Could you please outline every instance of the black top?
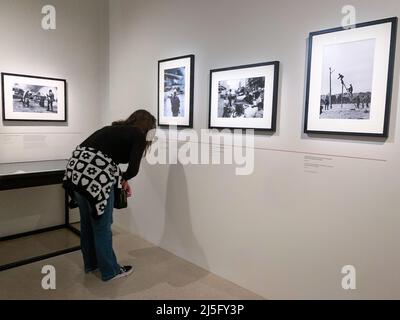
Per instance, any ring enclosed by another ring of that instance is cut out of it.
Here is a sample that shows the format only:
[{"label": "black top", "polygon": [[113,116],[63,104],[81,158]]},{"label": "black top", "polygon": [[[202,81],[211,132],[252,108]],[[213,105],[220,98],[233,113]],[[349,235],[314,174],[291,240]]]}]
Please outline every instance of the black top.
[{"label": "black top", "polygon": [[113,159],[116,164],[124,164],[129,163],[127,170],[122,176],[124,180],[128,180],[136,176],[139,170],[140,164],[146,145],[146,137],[142,130],[136,127],[125,125],[117,125],[115,126],[107,126],[95,132],[80,145],[82,147],[90,147],[102,152]]}]

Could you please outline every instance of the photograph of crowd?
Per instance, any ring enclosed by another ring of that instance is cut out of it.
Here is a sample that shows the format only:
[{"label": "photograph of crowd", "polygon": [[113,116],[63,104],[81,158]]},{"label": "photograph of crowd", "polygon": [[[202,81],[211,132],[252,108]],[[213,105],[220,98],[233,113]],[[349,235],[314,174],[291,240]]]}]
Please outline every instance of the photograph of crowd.
[{"label": "photograph of crowd", "polygon": [[218,102],[218,118],[264,118],[264,105],[265,83],[265,77],[256,77],[254,78],[250,78],[234,80],[229,80],[219,81],[218,86],[219,101]]}]

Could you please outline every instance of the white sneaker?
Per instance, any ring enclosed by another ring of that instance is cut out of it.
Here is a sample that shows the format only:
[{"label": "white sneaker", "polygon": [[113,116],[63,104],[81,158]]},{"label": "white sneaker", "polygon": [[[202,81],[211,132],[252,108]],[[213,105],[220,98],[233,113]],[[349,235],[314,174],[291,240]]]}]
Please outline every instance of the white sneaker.
[{"label": "white sneaker", "polygon": [[115,276],[108,281],[114,280],[131,275],[132,274],[134,270],[132,266],[122,266],[121,269],[120,273]]}]

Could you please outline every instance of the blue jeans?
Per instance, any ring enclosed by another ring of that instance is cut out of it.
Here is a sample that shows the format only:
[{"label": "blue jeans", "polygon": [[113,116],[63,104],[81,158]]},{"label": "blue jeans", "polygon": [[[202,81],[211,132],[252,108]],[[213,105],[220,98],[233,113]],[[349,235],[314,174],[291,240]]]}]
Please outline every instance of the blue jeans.
[{"label": "blue jeans", "polygon": [[81,245],[84,263],[85,271],[87,273],[99,268],[101,275],[103,281],[107,281],[120,273],[120,267],[118,264],[112,245],[112,233],[111,226],[113,222],[114,194],[114,189],[112,187],[106,208],[103,215],[96,219],[92,216],[92,207],[87,199],[82,195],[76,192],[74,192],[75,199],[78,204],[80,210],[81,224]]}]

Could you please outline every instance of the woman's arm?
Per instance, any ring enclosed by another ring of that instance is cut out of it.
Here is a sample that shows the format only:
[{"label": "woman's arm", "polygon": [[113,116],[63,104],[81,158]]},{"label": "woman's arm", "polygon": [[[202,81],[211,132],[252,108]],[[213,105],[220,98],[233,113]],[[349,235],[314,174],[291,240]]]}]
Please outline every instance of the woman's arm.
[{"label": "woman's arm", "polygon": [[127,181],[131,179],[137,175],[139,171],[141,160],[142,160],[146,145],[146,138],[144,134],[140,132],[139,131],[135,137],[134,136],[135,141],[130,152],[129,160],[129,164],[127,169],[126,172],[124,172],[122,176],[123,180]]}]

